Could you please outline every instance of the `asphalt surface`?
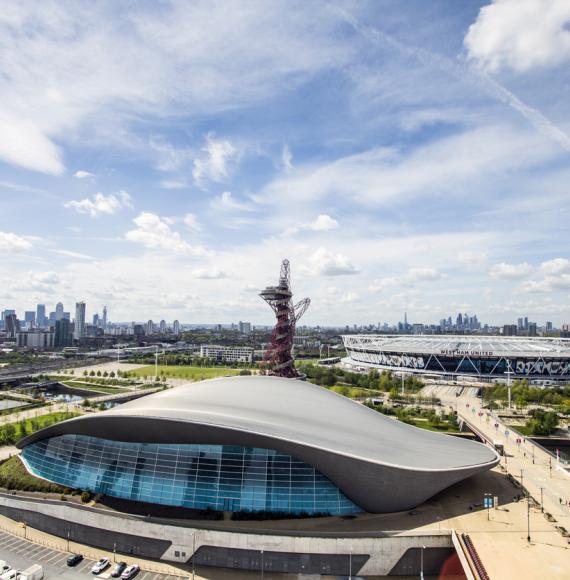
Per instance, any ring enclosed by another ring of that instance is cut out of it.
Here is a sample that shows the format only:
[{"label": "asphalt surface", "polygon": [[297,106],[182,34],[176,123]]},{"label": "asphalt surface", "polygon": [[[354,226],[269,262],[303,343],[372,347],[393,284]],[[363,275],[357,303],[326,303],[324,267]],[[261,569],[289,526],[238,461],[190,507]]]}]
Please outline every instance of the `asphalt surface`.
[{"label": "asphalt surface", "polygon": [[[55,578],[61,578],[71,580],[94,578],[109,579],[113,567],[113,563],[103,572],[96,576],[91,573],[91,568],[95,561],[88,559],[84,559],[76,567],[68,567],[66,562],[69,554],[45,547],[7,533],[0,531],[0,559],[7,561],[12,568],[22,571],[34,564],[41,564],[44,569],[44,578],[48,579]],[[135,576],[136,580],[180,580],[180,577],[142,570]],[[117,554],[117,561],[121,560],[121,556]]]}]

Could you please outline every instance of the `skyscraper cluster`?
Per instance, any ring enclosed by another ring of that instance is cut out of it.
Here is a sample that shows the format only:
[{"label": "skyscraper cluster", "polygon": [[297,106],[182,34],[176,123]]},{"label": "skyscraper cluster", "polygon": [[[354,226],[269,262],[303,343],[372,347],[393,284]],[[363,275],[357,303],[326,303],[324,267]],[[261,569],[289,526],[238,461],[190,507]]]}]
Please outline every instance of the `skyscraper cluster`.
[{"label": "skyscraper cluster", "polygon": [[468,331],[475,331],[481,329],[481,324],[476,315],[471,316],[466,313],[458,313],[454,321],[451,316],[440,320],[441,329],[445,331],[455,331],[459,332]]}]

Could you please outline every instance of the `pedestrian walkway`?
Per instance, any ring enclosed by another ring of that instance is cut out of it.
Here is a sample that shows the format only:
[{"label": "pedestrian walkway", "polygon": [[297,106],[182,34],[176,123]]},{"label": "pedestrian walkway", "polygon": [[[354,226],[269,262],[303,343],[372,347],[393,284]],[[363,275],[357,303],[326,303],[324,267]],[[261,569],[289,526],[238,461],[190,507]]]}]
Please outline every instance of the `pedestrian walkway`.
[{"label": "pedestrian walkway", "polygon": [[550,454],[521,435],[513,431],[496,416],[480,406],[480,400],[472,399],[468,402],[460,401],[457,409],[459,417],[480,430],[489,440],[500,440],[505,448],[501,463],[508,473],[512,475],[540,506],[556,520],[556,525],[570,531],[570,475],[562,463],[558,463]]}]

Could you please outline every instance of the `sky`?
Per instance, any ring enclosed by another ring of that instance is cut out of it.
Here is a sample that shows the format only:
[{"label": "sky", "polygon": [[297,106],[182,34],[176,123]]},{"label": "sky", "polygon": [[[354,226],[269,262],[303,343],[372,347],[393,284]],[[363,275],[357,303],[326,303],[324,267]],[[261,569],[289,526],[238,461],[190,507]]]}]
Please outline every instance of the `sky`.
[{"label": "sky", "polygon": [[25,0],[3,4],[0,21],[0,308],[31,309],[44,302],[49,312],[60,299],[71,312],[77,300],[86,301],[88,318],[107,304],[111,321],[178,319],[184,323],[271,322],[271,312],[257,295],[264,286],[276,283],[282,258],[290,259],[295,296],[313,299],[303,322],[328,326],[402,321],[405,310],[411,322],[434,323],[461,310],[492,324],[514,323],[519,316],[559,325],[570,321],[570,8],[568,0],[454,0],[294,1],[42,1]]}]

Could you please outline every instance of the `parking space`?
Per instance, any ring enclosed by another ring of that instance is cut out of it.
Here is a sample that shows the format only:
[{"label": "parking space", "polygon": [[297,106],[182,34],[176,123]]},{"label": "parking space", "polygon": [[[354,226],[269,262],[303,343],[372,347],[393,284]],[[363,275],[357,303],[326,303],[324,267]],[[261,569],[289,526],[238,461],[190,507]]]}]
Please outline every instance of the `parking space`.
[{"label": "parking space", "polygon": [[[60,551],[34,543],[24,538],[14,536],[0,530],[0,559],[5,560],[15,569],[23,570],[34,564],[41,564],[44,568],[44,578],[61,578],[72,580],[91,578],[100,578],[104,580],[110,579],[113,563],[102,573],[94,577],[90,572],[95,560],[85,559],[74,567],[67,567],[67,560],[69,553]],[[135,576],[136,580],[180,580],[181,577],[142,570]],[[118,553],[116,558],[119,562],[121,558]]]}]

